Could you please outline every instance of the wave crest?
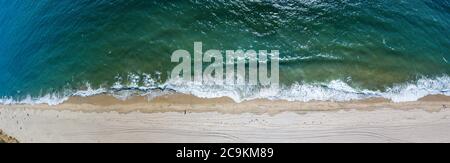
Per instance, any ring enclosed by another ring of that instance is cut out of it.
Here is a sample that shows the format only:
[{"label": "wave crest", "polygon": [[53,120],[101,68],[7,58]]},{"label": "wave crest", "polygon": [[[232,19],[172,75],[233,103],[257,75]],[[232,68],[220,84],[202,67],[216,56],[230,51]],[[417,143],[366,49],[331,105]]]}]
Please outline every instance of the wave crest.
[{"label": "wave crest", "polygon": [[[239,103],[245,101],[259,99],[277,100],[298,101],[306,102],[313,101],[342,101],[361,100],[371,98],[383,98],[388,99],[394,102],[405,102],[416,101],[428,95],[443,95],[450,96],[450,76],[443,76],[435,78],[422,78],[414,82],[398,84],[384,91],[353,88],[347,83],[337,79],[327,83],[297,83],[290,86],[269,87],[222,85],[202,85],[198,83],[182,81],[178,79],[174,80],[170,80],[162,84],[158,84],[148,74],[143,78],[145,86],[138,86],[136,80],[130,84],[122,84],[118,82],[109,89],[103,88],[93,89],[87,83],[87,89],[75,91],[74,93],[66,93],[63,95],[55,93],[46,95],[41,97],[34,97],[28,96],[21,100],[15,100],[12,98],[1,98],[0,103],[5,105],[20,104],[42,104],[55,105],[60,104],[67,100],[72,96],[88,97],[103,94],[108,94],[120,99],[125,100],[132,96],[159,96],[165,94],[154,90],[159,90],[193,95],[202,98],[214,98],[227,97]],[[136,74],[130,77],[136,79]]]}]

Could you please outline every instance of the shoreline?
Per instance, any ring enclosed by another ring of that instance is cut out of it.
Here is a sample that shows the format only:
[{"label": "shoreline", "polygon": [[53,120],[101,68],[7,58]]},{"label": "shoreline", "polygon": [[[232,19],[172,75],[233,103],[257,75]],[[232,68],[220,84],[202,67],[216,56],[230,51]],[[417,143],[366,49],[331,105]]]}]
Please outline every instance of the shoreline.
[{"label": "shoreline", "polygon": [[0,105],[0,129],[24,143],[33,142],[160,142],[176,143],[209,142],[215,143],[222,142],[270,142],[274,143],[285,142],[450,142],[450,108],[450,97],[438,95],[424,97],[418,101],[412,102],[394,103],[384,99],[372,99],[359,101],[339,102],[296,102],[261,100],[256,100],[237,103],[227,98],[204,99],[182,94],[171,94],[154,98],[150,100],[145,97],[136,97],[123,101],[110,96],[103,95],[87,97],[73,97],[62,104],[53,106],[45,105]]},{"label": "shoreline", "polygon": [[381,98],[377,98],[339,102],[327,101],[314,101],[306,102],[279,100],[258,99],[236,103],[231,99],[226,97],[218,98],[201,98],[191,95],[177,93],[173,93],[151,98],[151,99],[146,96],[132,96],[125,100],[118,99],[109,95],[100,95],[84,97],[76,96],[71,97],[63,103],[56,105],[38,104],[34,105],[26,104],[0,105],[3,108],[24,108],[44,110],[57,110],[80,111],[88,113],[94,112],[98,113],[105,112],[116,112],[121,113],[140,112],[144,113],[187,112],[193,113],[211,112],[215,112],[227,114],[239,114],[244,113],[265,114],[267,113],[272,115],[284,112],[332,111],[347,110],[354,110],[369,111],[381,108],[386,108],[402,110],[422,109],[431,112],[436,112],[450,107],[450,96],[440,95],[430,95],[422,98],[417,101],[407,102],[393,102],[387,99]]}]

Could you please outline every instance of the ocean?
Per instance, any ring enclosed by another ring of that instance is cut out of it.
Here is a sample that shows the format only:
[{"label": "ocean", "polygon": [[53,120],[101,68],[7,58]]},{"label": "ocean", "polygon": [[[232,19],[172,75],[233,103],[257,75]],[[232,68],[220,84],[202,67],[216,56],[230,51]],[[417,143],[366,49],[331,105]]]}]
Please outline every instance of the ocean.
[{"label": "ocean", "polygon": [[[157,95],[164,89],[193,95],[204,98],[229,97],[237,102],[254,99],[282,99],[292,101],[343,101],[382,97],[396,102],[417,100],[424,96],[439,94],[450,96],[450,1],[443,0],[238,0],[25,0],[0,0],[0,103],[7,104],[25,103],[40,104],[59,104],[71,96],[90,96],[100,94],[108,94],[125,99],[132,95]],[[280,88],[268,88],[225,86],[220,87],[199,85],[178,86],[167,77],[176,64],[171,62],[171,55],[175,50],[186,49],[192,53],[194,42],[203,42],[204,49],[280,50]]]}]

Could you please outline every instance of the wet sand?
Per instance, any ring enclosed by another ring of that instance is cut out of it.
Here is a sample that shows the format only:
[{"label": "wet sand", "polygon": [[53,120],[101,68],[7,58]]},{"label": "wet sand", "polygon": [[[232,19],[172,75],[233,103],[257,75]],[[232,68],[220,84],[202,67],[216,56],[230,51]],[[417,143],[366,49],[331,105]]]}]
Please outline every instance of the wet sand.
[{"label": "wet sand", "polygon": [[66,102],[57,106],[39,105],[8,105],[0,106],[0,127],[6,133],[15,137],[21,142],[450,142],[450,108],[450,97],[437,95],[425,97],[415,102],[394,103],[384,99],[375,99],[345,102],[298,102],[259,100],[236,103],[227,98],[203,99],[181,94],[170,94],[151,99],[144,97],[134,97],[124,101],[105,95],[86,97],[73,97]]}]

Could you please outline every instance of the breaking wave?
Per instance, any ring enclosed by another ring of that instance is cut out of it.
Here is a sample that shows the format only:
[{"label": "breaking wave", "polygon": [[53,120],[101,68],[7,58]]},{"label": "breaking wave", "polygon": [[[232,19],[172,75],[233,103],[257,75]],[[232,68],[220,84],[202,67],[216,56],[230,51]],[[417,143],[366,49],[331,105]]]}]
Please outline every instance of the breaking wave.
[{"label": "breaking wave", "polygon": [[326,83],[296,83],[290,86],[268,87],[244,86],[205,85],[181,80],[170,80],[162,84],[158,84],[149,75],[143,77],[144,85],[140,86],[140,78],[136,75],[130,74],[131,82],[127,84],[122,84],[119,79],[111,88],[100,88],[94,89],[87,83],[87,89],[74,91],[65,91],[65,93],[53,93],[38,97],[34,97],[28,96],[22,99],[18,100],[8,97],[4,97],[0,99],[0,103],[5,105],[20,104],[40,104],[57,105],[64,102],[73,96],[86,97],[104,94],[111,95],[121,100],[125,100],[133,96],[145,96],[154,97],[170,93],[180,93],[192,95],[202,98],[214,98],[227,97],[232,99],[237,103],[250,100],[261,99],[276,100],[299,101],[305,102],[314,101],[342,101],[361,100],[371,98],[383,98],[388,99],[394,102],[403,102],[416,101],[423,97],[430,95],[443,95],[450,96],[450,76],[444,76],[433,78],[428,78],[424,77],[414,82],[398,84],[384,91],[352,88],[349,84],[340,80],[336,80]]}]

